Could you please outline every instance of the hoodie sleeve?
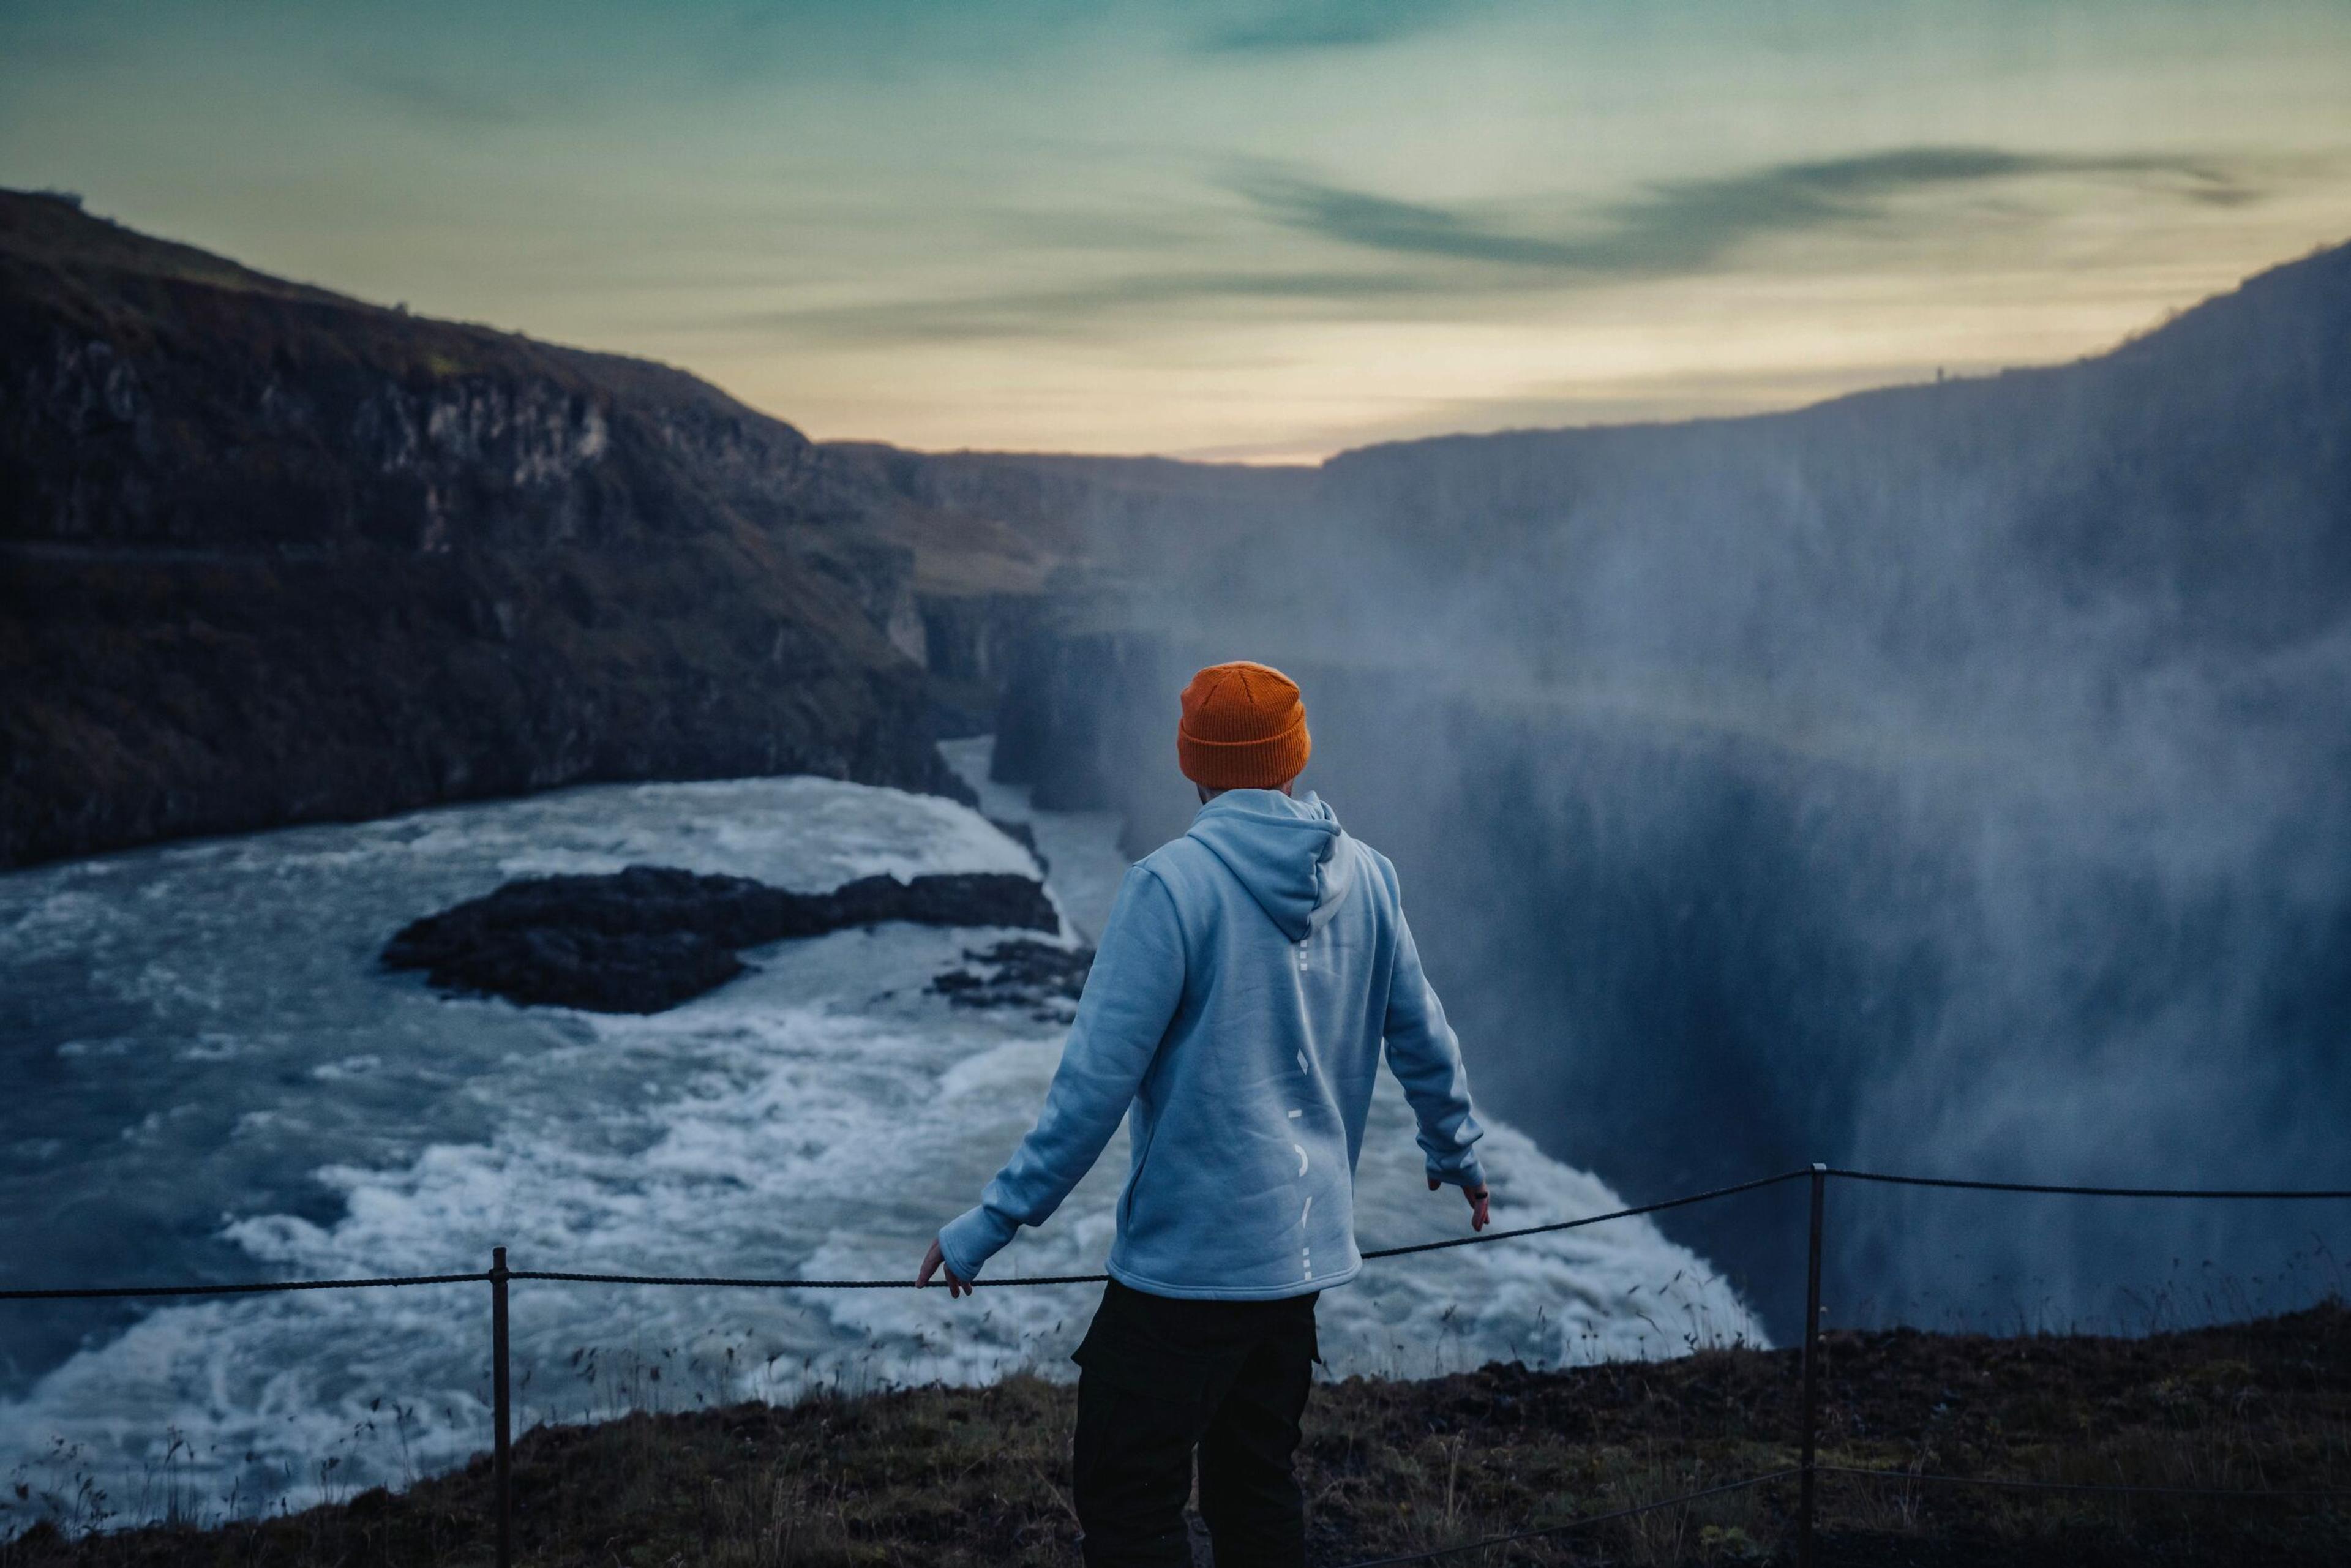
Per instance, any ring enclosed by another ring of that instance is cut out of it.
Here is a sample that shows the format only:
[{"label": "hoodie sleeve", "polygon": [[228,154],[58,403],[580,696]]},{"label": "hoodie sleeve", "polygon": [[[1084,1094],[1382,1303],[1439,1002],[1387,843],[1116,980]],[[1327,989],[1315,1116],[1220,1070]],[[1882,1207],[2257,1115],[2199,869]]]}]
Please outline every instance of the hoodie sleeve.
[{"label": "hoodie sleeve", "polygon": [[980,1204],[941,1229],[938,1239],[948,1270],[969,1281],[1021,1225],[1041,1225],[1093,1165],[1126,1113],[1181,1002],[1186,978],[1186,953],[1172,897],[1155,873],[1136,865],[1126,873],[1103,931],[1069,1036],[1037,1124],[983,1193]]},{"label": "hoodie sleeve", "polygon": [[[1418,1125],[1417,1140],[1426,1157],[1426,1175],[1435,1179],[1469,1188],[1484,1185],[1483,1172],[1474,1146],[1484,1132],[1472,1112],[1468,1079],[1457,1039],[1424,973],[1412,934],[1397,898],[1394,904],[1395,944],[1384,1033],[1387,1062],[1404,1088]],[[1384,865],[1392,899],[1396,886],[1393,869]]]}]

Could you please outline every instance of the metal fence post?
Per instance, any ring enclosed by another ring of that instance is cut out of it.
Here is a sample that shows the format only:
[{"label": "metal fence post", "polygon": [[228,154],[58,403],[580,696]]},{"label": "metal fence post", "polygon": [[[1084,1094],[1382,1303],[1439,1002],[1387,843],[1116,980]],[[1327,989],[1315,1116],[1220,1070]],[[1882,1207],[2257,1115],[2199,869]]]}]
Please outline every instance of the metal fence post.
[{"label": "metal fence post", "polygon": [[496,1561],[498,1568],[511,1568],[513,1554],[511,1465],[511,1418],[509,1387],[508,1273],[506,1247],[498,1246],[493,1249],[493,1262],[487,1277],[491,1285],[494,1427],[494,1502],[496,1531]]},{"label": "metal fence post", "polygon": [[1817,1161],[1811,1166],[1806,1301],[1802,1364],[1802,1421],[1798,1568],[1814,1568],[1817,1403],[1820,1361],[1821,1284],[1824,1196],[1827,1167]]}]

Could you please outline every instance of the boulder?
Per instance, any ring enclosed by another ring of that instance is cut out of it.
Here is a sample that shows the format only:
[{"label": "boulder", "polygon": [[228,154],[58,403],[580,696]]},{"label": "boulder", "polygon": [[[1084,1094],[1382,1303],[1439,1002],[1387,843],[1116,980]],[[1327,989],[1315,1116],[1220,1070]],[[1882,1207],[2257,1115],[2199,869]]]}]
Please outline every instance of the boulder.
[{"label": "boulder", "polygon": [[904,883],[886,874],[855,880],[828,893],[797,894],[747,878],[653,866],[632,866],[612,874],[529,877],[411,924],[393,936],[381,958],[390,970],[423,970],[433,985],[451,993],[496,995],[524,1005],[564,1006],[596,1011],[649,1013],[666,1009],[722,986],[747,969],[737,949],[893,921],[945,925],[1059,930],[1059,917],[1040,882],[1012,873],[929,873]]}]

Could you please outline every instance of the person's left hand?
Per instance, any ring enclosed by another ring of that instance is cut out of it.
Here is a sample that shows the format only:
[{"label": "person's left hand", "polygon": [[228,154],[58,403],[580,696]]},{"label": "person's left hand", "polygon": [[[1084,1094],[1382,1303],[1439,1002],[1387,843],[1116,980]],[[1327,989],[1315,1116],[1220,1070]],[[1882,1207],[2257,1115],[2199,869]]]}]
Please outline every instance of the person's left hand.
[{"label": "person's left hand", "polygon": [[[1473,1231],[1482,1231],[1489,1223],[1490,1188],[1483,1184],[1477,1186],[1462,1188],[1464,1195],[1471,1208]],[[1437,1178],[1430,1177],[1427,1184],[1429,1190],[1436,1191],[1445,1184]]]},{"label": "person's left hand", "polygon": [[[946,1264],[942,1249],[935,1237],[929,1245],[916,1279],[917,1287],[927,1287],[935,1273],[943,1277],[949,1289],[951,1299],[973,1293],[974,1285],[956,1275]],[[1480,1211],[1482,1224],[1482,1206]]]}]

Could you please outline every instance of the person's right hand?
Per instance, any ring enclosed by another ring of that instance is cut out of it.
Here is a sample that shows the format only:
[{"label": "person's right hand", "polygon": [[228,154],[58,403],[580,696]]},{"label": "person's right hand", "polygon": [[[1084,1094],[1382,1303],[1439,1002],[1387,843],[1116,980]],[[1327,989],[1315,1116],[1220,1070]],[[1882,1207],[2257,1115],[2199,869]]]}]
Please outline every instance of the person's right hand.
[{"label": "person's right hand", "polygon": [[[1471,1208],[1473,1231],[1482,1231],[1490,1222],[1489,1209],[1490,1188],[1483,1184],[1477,1186],[1462,1188],[1465,1197]],[[1445,1184],[1436,1177],[1430,1177],[1427,1184],[1430,1191],[1436,1191]]]}]

